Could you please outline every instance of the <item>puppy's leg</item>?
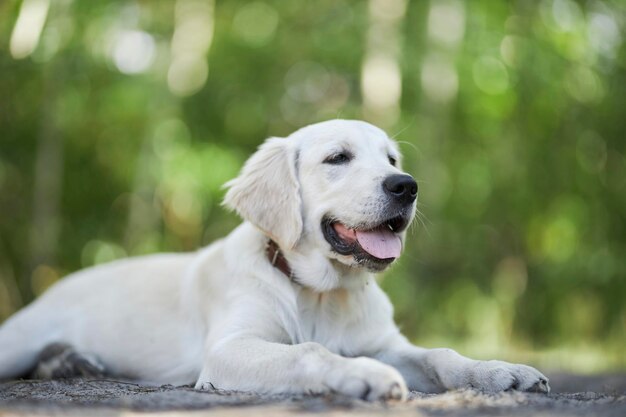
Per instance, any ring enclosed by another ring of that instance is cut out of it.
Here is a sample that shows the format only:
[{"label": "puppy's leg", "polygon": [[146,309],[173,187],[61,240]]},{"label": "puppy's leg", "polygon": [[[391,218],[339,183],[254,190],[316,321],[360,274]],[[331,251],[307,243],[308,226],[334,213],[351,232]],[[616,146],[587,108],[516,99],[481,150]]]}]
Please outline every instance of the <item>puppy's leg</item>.
[{"label": "puppy's leg", "polygon": [[77,352],[71,345],[60,343],[53,343],[45,347],[38,357],[38,362],[32,376],[37,379],[56,379],[76,377],[86,377],[91,378],[104,376],[105,367],[93,356]]},{"label": "puppy's leg", "polygon": [[33,313],[32,307],[27,307],[10,318],[0,326],[0,380],[17,378],[26,376],[34,367],[37,362],[37,356],[47,342],[46,340],[49,336],[51,326],[46,322]]},{"label": "puppy's leg", "polygon": [[404,399],[407,394],[406,385],[401,375],[393,368],[370,358],[345,358],[330,352],[318,343],[307,343],[292,345],[268,342],[257,338],[236,338],[209,348],[203,370],[196,385],[196,389],[209,389],[214,388],[257,392],[262,393],[314,393],[335,392],[349,396],[369,400],[392,399]]},{"label": "puppy's leg", "polygon": [[450,349],[424,349],[412,345],[403,337],[399,336],[388,348],[377,353],[374,357],[383,362],[395,367],[405,378],[410,389],[426,392],[440,392],[452,389],[473,388],[489,392],[495,392],[509,390],[515,390],[531,392],[549,393],[548,378],[535,369],[529,366],[509,363],[501,361],[480,361],[467,358]]}]

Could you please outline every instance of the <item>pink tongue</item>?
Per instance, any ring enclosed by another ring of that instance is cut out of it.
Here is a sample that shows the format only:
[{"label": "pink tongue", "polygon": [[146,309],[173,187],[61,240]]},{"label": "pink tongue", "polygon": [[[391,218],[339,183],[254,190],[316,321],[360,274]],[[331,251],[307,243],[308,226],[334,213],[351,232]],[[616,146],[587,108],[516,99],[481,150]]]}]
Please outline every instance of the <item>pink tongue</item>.
[{"label": "pink tongue", "polygon": [[388,229],[382,228],[370,231],[356,231],[356,236],[357,240],[363,249],[373,256],[380,259],[399,258],[401,251],[401,242],[400,238]]}]

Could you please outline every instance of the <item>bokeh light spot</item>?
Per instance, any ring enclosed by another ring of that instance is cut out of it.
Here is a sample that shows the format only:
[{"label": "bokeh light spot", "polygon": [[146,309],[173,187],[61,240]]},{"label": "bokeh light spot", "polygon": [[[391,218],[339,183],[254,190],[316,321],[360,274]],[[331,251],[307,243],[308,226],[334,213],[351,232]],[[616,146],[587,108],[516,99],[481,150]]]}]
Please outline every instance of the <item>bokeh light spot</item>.
[{"label": "bokeh light spot", "polygon": [[588,67],[580,65],[572,68],[567,72],[564,82],[566,91],[575,99],[582,103],[597,103],[604,97],[604,87],[602,82],[594,71]]},{"label": "bokeh light spot", "polygon": [[382,55],[378,56],[371,56],[366,59],[363,65],[361,82],[364,98],[368,107],[378,109],[384,109],[395,105],[400,98],[401,90],[401,77],[400,70],[396,61],[392,58]]},{"label": "bokeh light spot", "polygon": [[577,248],[579,237],[577,229],[574,223],[568,217],[556,217],[547,224],[544,230],[542,242],[542,247],[544,255],[549,259],[555,262],[560,263],[564,262],[571,258]]},{"label": "bokeh light spot", "polygon": [[149,69],[154,61],[155,55],[155,42],[152,36],[144,31],[134,30],[119,31],[113,48],[112,55],[115,64],[119,71],[126,74],[136,74],[144,72]]},{"label": "bokeh light spot", "polygon": [[214,23],[214,2],[210,0],[177,0],[175,7],[175,27],[171,43],[171,61],[167,75],[167,81],[170,91],[175,95],[183,97],[193,95],[202,89],[208,77],[209,68],[207,55],[213,39]]},{"label": "bokeh light spot", "polygon": [[421,85],[423,90],[430,99],[436,102],[443,103],[449,102],[455,98],[458,90],[458,78],[457,73],[451,61],[443,56],[437,55],[429,55],[424,62],[421,73]]},{"label": "bokeh light spot", "polygon": [[498,298],[509,301],[522,295],[526,289],[528,277],[527,268],[525,263],[522,259],[515,257],[507,257],[498,264],[494,273],[492,285],[495,293]]},{"label": "bokeh light spot", "polygon": [[106,263],[121,258],[128,256],[126,252],[120,245],[111,242],[107,242],[99,240],[90,240],[83,248],[81,255],[81,260],[84,267]]},{"label": "bokeh light spot", "polygon": [[472,68],[473,78],[475,83],[479,89],[488,94],[496,95],[504,93],[509,87],[509,77],[506,68],[502,62],[495,58],[487,56],[483,56],[476,61]]},{"label": "bokeh light spot", "polygon": [[503,38],[500,44],[500,54],[505,64],[511,67],[515,67],[519,63],[518,61],[520,57],[521,48],[523,41],[521,37],[513,35],[508,35]]},{"label": "bokeh light spot", "polygon": [[179,96],[189,96],[199,91],[204,85],[208,77],[208,64],[203,56],[195,55],[186,55],[178,58],[172,62],[167,75],[168,85],[172,93]]},{"label": "bokeh light spot", "polygon": [[458,44],[463,38],[465,26],[465,20],[463,2],[456,0],[441,0],[436,2],[432,2],[428,17],[428,34],[430,38],[436,42],[450,47]]},{"label": "bokeh light spot", "polygon": [[584,20],[581,8],[575,1],[569,0],[552,0],[552,15],[555,22],[559,29],[565,32],[574,30]]},{"label": "bokeh light spot", "polygon": [[584,18],[581,8],[575,1],[569,0],[543,0],[540,5],[539,10],[544,24],[551,30],[555,32],[570,32],[574,31],[582,25]]},{"label": "bokeh light spot", "polygon": [[593,13],[589,19],[588,28],[588,36],[590,44],[596,51],[609,58],[614,59],[617,49],[622,44],[622,38],[619,26],[614,17],[603,13]]},{"label": "bokeh light spot", "polygon": [[243,6],[238,10],[233,20],[233,31],[244,41],[252,46],[262,46],[268,43],[273,37],[279,21],[279,16],[275,9],[263,2],[258,1],[254,1]]},{"label": "bokeh light spot", "polygon": [[36,295],[40,295],[60,278],[58,272],[53,268],[47,265],[40,265],[35,268],[32,274],[31,279],[31,286],[33,291]]},{"label": "bokeh light spot", "polygon": [[33,53],[39,42],[40,38],[47,16],[50,4],[50,0],[24,0],[21,6],[18,17],[11,35],[9,47],[12,57],[16,59],[22,59],[27,57]]}]

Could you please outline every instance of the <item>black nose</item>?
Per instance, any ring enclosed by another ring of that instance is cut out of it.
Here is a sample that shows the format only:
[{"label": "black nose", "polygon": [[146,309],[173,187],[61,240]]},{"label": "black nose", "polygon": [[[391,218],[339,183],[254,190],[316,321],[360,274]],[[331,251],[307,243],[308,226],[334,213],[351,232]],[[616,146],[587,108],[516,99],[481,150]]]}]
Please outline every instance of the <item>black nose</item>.
[{"label": "black nose", "polygon": [[416,181],[409,175],[398,174],[396,175],[391,175],[384,180],[383,185],[385,192],[397,201],[404,204],[409,204],[416,200],[418,188]]}]

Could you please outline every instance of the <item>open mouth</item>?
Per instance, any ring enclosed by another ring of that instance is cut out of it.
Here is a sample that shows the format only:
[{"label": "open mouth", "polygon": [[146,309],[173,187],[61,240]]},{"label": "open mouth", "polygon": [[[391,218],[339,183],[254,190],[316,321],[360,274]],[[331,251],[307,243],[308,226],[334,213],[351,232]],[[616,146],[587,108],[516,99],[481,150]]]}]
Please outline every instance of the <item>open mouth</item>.
[{"label": "open mouth", "polygon": [[325,238],[329,243],[334,251],[342,255],[353,255],[356,261],[371,269],[381,270],[401,255],[402,243],[399,234],[408,226],[408,220],[403,216],[396,216],[373,227],[361,227],[351,228],[326,216],[322,222],[322,230]]}]

